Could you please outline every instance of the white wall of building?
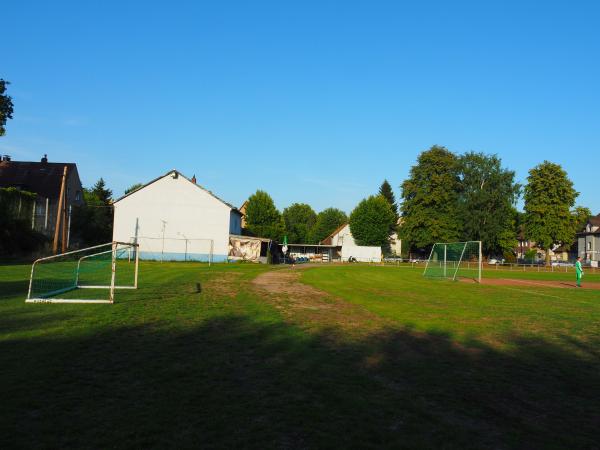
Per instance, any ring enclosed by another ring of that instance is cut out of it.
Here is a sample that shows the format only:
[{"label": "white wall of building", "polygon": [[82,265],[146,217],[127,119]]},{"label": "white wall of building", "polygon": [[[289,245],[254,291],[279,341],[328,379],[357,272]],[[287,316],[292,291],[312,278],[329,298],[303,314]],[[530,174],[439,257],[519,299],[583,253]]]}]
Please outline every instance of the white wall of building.
[{"label": "white wall of building", "polygon": [[373,246],[361,246],[357,245],[351,233],[349,224],[346,224],[339,232],[332,236],[332,240],[331,244],[337,246],[341,247],[342,260],[348,260],[348,258],[353,257],[359,261],[372,262],[380,262],[381,260],[382,252],[381,247]]},{"label": "white wall of building", "polygon": [[227,205],[203,189],[182,176],[170,173],[114,203],[114,220],[113,241],[133,242],[136,238],[140,246],[140,257],[150,259],[181,260],[205,260],[210,250],[212,240],[213,261],[227,260],[230,233],[240,234],[240,217]]}]

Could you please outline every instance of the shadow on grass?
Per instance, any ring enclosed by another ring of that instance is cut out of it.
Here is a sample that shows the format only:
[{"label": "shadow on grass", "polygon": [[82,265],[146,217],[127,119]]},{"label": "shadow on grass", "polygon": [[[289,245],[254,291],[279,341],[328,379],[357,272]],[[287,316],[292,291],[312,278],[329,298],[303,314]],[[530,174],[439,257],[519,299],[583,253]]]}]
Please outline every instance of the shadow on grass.
[{"label": "shadow on grass", "polygon": [[[0,341],[1,447],[91,447],[318,448],[327,447],[348,448],[597,448],[600,437],[600,366],[597,359],[575,353],[578,342],[566,342],[567,348],[532,339],[516,340],[512,353],[502,353],[480,344],[475,348],[462,348],[443,335],[430,335],[407,330],[389,330],[359,342],[342,342],[329,332],[312,336],[286,324],[258,322],[241,315],[214,318],[186,331],[173,331],[161,325],[122,329],[75,339],[45,338]],[[583,346],[597,347],[598,342]]]},{"label": "shadow on grass", "polygon": [[18,296],[22,296],[24,301],[28,290],[29,284],[29,279],[25,280],[0,281],[0,300],[14,297]]}]

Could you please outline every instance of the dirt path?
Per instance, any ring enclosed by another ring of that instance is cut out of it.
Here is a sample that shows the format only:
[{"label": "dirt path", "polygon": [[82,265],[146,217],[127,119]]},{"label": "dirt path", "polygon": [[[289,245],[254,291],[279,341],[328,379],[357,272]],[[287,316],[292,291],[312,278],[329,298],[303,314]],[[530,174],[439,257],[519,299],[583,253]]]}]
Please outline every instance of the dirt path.
[{"label": "dirt path", "polygon": [[260,293],[263,298],[274,305],[289,320],[307,329],[316,330],[327,329],[329,333],[337,334],[335,330],[348,334],[364,336],[391,324],[386,320],[374,314],[359,306],[348,303],[325,292],[300,282],[300,271],[296,268],[274,270],[261,274],[252,281],[253,288]]}]

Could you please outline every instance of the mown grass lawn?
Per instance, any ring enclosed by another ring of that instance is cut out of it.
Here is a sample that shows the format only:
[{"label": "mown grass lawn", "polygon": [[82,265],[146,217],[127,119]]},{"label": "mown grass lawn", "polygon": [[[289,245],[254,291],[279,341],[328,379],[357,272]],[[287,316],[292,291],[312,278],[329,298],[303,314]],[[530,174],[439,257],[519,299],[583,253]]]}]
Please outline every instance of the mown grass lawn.
[{"label": "mown grass lawn", "polygon": [[[341,266],[312,267],[298,272],[304,282],[331,294],[333,300],[297,303],[291,298],[280,302],[254,288],[250,280],[268,270],[290,270],[252,265],[202,265],[187,263],[142,263],[139,290],[119,292],[115,305],[24,304],[29,266],[0,266],[0,447],[55,447],[136,448],[144,447],[283,448],[596,448],[600,438],[600,303],[598,291],[543,289],[536,295],[498,287],[422,280],[420,272],[389,267]],[[334,311],[350,304],[352,321],[340,327]],[[199,281],[203,291],[195,292]]]}]

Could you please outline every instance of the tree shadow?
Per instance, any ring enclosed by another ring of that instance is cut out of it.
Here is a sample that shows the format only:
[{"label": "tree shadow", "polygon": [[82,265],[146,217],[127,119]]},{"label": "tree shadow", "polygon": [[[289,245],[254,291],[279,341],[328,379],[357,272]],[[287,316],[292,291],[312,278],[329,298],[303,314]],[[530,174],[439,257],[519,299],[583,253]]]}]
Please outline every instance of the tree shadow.
[{"label": "tree shadow", "polygon": [[475,346],[462,347],[445,335],[421,333],[408,329],[390,329],[357,341],[343,341],[330,329],[314,336],[282,322],[266,322],[244,316],[217,316],[192,327],[156,323],[70,338],[6,339],[0,342],[2,399],[0,445],[4,447],[90,447],[319,448],[597,448],[600,437],[600,369],[595,353],[589,358],[574,350],[580,346],[598,348],[599,341],[583,343],[572,339],[561,345],[537,339],[516,338],[511,344],[512,352],[500,352],[480,342]]},{"label": "tree shadow", "polygon": [[23,300],[25,298],[22,294],[27,292],[29,284],[29,280],[12,280],[8,281],[0,281],[0,300],[11,298],[18,296],[23,296]]}]

